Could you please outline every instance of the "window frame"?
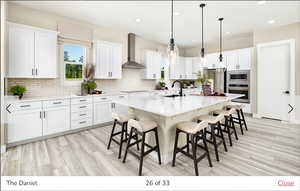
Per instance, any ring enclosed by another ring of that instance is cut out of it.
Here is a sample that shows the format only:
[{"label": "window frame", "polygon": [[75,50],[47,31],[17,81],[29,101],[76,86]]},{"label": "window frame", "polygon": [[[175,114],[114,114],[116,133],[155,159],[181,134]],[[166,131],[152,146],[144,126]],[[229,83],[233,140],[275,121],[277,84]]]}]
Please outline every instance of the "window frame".
[{"label": "window frame", "polygon": [[[82,79],[67,79],[66,76],[66,64],[75,64],[82,65],[84,71],[84,67],[87,63],[88,57],[87,59],[88,53],[88,47],[80,44],[70,43],[62,43],[61,46],[61,52],[60,50],[61,56],[61,74],[62,84],[65,86],[76,86],[80,85],[83,81],[83,76]],[[79,46],[84,48],[84,54],[83,63],[79,62],[70,62],[64,61],[64,46],[67,45]]]}]

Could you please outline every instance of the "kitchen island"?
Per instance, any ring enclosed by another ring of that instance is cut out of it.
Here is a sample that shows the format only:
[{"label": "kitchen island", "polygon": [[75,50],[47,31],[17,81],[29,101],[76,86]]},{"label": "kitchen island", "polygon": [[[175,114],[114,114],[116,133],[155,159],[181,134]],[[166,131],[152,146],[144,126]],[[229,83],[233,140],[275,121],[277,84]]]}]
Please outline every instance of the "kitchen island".
[{"label": "kitchen island", "polygon": [[[206,114],[214,110],[220,109],[227,105],[230,101],[239,97],[244,96],[239,94],[226,94],[226,96],[205,96],[189,95],[181,97],[166,97],[159,95],[150,95],[130,96],[126,99],[115,100],[115,103],[125,106],[128,106],[138,119],[147,119],[154,120],[159,125],[158,129],[160,146],[162,161],[165,164],[171,161],[172,157],[173,149],[174,145],[176,124],[182,121],[192,121],[195,117]],[[148,137],[147,136],[146,141],[150,144],[155,144],[154,135],[152,135]],[[183,145],[185,138],[181,137],[180,136],[179,143]]]}]

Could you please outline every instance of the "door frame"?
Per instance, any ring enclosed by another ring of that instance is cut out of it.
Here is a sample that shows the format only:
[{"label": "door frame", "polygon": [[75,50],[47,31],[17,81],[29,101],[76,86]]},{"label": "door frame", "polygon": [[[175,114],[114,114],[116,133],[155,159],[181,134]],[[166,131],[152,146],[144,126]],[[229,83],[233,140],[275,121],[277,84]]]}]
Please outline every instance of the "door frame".
[{"label": "door frame", "polygon": [[290,84],[290,103],[294,108],[294,110],[289,114],[288,121],[292,123],[296,121],[295,116],[295,103],[296,99],[295,92],[295,84],[296,80],[295,71],[295,39],[290,39],[286,40],[276,41],[265,43],[261,43],[256,45],[257,53],[257,114],[260,118],[261,116],[261,108],[260,104],[261,90],[260,92],[261,86],[259,82],[263,74],[262,74],[260,65],[262,64],[260,60],[261,54],[261,49],[266,47],[270,47],[283,44],[288,44],[290,48],[290,80],[289,78]]}]

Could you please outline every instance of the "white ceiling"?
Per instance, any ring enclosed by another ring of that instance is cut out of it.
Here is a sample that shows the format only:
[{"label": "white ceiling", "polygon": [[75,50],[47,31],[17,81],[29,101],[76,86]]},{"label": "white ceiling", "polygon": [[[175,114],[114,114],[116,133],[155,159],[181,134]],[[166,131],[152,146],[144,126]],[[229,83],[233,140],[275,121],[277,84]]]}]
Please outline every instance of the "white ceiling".
[{"label": "white ceiling", "polygon": [[[85,21],[101,26],[117,30],[135,33],[145,38],[157,41],[163,43],[168,43],[170,34],[170,1],[18,1],[14,3],[26,6]],[[257,1],[206,1],[204,24],[204,33],[206,42],[212,41],[217,39],[219,34],[219,28],[218,17],[224,17],[224,33],[231,32],[227,36],[251,32],[256,29],[286,24],[300,21],[300,1],[268,1],[262,5],[258,5]],[[174,1],[174,11],[180,14],[174,17],[175,42],[180,46],[193,46],[200,44],[201,36],[201,10],[199,7],[200,1]],[[267,22],[271,20],[275,20],[272,25]],[[137,17],[142,21],[136,22]]]}]

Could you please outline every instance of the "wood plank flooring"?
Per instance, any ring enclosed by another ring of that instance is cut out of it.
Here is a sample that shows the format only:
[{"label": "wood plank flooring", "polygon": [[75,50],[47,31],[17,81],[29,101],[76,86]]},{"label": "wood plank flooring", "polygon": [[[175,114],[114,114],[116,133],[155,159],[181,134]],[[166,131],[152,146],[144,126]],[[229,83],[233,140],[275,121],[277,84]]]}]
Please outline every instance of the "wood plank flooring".
[{"label": "wood plank flooring", "polygon": [[[8,149],[8,152],[1,155],[1,176],[8,176],[108,176],[115,175],[122,176],[137,175],[138,171],[138,160],[129,154],[125,165],[121,160],[117,160],[118,146],[113,142],[110,150],[106,149],[111,128],[111,126],[106,126],[76,133],[18,146]],[[228,145],[228,152],[224,152],[223,147],[220,147],[220,162],[216,162],[213,149],[210,145],[210,153],[214,168],[210,168],[206,159],[202,160],[199,164],[199,175],[208,176],[227,176],[244,175],[269,176],[276,175],[280,176],[295,175],[300,175],[300,125],[290,125],[275,121],[264,119],[256,119],[247,117],[248,126],[248,130],[243,137],[238,129],[239,141],[234,140],[233,148]],[[143,175],[148,176],[185,176],[194,175],[194,169],[192,160],[184,156],[177,156],[176,167],[172,167],[170,163],[165,165],[158,165],[156,158],[147,157],[144,161]]]}]

